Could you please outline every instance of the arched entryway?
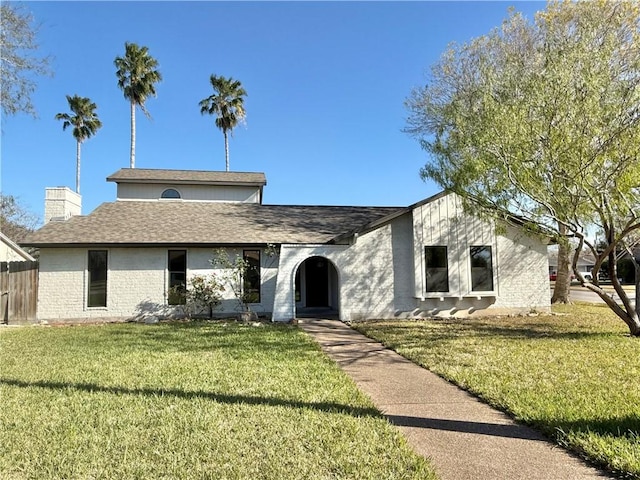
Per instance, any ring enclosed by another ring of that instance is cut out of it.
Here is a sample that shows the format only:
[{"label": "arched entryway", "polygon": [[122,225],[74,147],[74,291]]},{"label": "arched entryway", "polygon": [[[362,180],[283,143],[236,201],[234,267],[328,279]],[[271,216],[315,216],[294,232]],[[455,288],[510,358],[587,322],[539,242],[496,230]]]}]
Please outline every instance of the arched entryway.
[{"label": "arched entryway", "polygon": [[305,260],[299,265],[295,275],[295,293],[296,317],[339,317],[339,282],[338,271],[332,262],[325,257],[314,256]]}]

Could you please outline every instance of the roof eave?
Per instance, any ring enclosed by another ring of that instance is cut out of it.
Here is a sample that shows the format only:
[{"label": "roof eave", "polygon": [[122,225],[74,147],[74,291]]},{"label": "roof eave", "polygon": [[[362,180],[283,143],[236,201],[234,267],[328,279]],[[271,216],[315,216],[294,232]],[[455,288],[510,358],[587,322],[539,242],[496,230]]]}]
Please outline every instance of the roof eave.
[{"label": "roof eave", "polygon": [[213,181],[191,180],[158,179],[126,179],[107,177],[107,181],[118,183],[154,184],[173,185],[190,185],[231,186],[247,186],[262,187],[266,185],[266,182],[256,182],[234,181]]}]

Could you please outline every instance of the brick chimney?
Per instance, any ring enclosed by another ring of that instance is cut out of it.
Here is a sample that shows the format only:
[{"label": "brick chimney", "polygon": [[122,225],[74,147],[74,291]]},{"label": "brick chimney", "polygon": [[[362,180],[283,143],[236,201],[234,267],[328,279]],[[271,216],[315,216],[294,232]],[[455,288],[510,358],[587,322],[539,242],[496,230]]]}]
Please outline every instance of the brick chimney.
[{"label": "brick chimney", "polygon": [[66,220],[72,216],[81,214],[81,195],[72,191],[67,187],[46,187],[45,202],[44,223],[51,221],[62,221]]}]

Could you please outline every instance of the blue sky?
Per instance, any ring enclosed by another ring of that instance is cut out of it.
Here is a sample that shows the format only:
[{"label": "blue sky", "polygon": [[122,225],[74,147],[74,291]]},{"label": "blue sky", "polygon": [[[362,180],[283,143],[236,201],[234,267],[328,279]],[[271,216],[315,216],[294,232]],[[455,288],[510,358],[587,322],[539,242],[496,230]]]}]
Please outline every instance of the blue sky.
[{"label": "blue sky", "polygon": [[45,186],[75,186],[75,140],[53,116],[68,109],[65,94],[91,97],[104,127],[83,145],[81,179],[84,215],[103,202],[115,200],[115,184],[104,181],[109,174],[129,166],[130,108],[117,86],[113,58],[123,55],[126,40],[146,46],[159,63],[163,80],[157,87],[158,96],[146,102],[152,121],[138,111],[136,161],[137,168],[225,170],[223,134],[214,127],[214,117],[200,115],[197,102],[211,94],[210,74],[230,76],[241,81],[246,90],[247,125],[238,127],[230,140],[230,163],[232,171],[261,171],[267,175],[264,203],[283,204],[407,206],[439,191],[436,185],[420,180],[419,170],[427,158],[416,141],[402,132],[407,114],[403,103],[413,88],[425,84],[428,71],[451,41],[465,42],[500,25],[511,5],[529,17],[545,6],[542,2],[24,2],[40,24],[41,52],[52,55],[53,78],[40,78],[33,98],[39,119],[21,115],[2,119],[1,184],[3,194],[14,195],[30,210],[42,217]]}]

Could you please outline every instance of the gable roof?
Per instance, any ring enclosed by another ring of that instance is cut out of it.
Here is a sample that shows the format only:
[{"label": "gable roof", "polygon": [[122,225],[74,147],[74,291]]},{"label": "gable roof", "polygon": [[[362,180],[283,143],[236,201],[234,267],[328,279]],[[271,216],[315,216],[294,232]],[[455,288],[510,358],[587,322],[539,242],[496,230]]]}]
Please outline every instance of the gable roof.
[{"label": "gable roof", "polygon": [[336,237],[334,240],[337,243],[345,241],[355,235],[363,235],[376,229],[407,213],[411,212],[418,207],[433,202],[452,193],[445,191],[440,192],[407,207],[398,208],[384,216],[373,220],[366,224],[359,226]]},{"label": "gable roof", "polygon": [[[26,261],[35,261],[34,257],[33,257],[27,252],[0,231],[0,242],[5,245],[8,250],[9,251],[13,252],[14,257],[18,257]],[[9,257],[1,260],[6,261],[10,260]]]},{"label": "gable roof", "polygon": [[168,201],[117,201],[102,204],[89,215],[72,217],[64,222],[51,222],[27,237],[22,243],[29,246],[46,247],[68,247],[98,245],[111,246],[156,246],[179,245],[207,246],[214,245],[247,245],[293,243],[329,243],[342,234],[359,228],[403,208],[395,207],[303,206],[264,205],[251,203],[232,203]]},{"label": "gable roof", "polygon": [[260,186],[266,185],[266,178],[264,173],[254,172],[203,171],[186,170],[124,168],[107,177],[107,181],[112,181],[118,183],[146,183],[150,184],[157,183],[223,185]]}]

